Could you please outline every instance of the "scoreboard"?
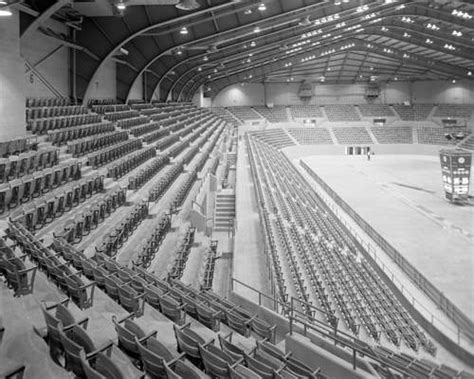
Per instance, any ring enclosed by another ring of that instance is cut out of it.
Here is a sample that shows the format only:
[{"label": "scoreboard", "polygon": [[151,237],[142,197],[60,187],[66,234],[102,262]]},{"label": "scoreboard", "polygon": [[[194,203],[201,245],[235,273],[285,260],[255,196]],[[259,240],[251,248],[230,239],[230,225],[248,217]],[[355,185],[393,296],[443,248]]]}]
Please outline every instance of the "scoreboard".
[{"label": "scoreboard", "polygon": [[467,201],[469,195],[470,175],[472,159],[471,153],[460,149],[442,149],[440,152],[440,159],[443,183],[446,198],[451,201]]}]

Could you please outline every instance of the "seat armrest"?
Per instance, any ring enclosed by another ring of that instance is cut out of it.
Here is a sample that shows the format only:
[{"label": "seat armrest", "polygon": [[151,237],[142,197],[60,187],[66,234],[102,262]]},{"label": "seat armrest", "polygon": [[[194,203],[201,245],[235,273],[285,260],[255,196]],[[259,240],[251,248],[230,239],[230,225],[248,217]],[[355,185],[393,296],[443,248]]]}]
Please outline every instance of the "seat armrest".
[{"label": "seat armrest", "polygon": [[179,354],[179,355],[168,362],[166,363],[170,366],[174,364],[179,360],[180,360],[184,358],[186,354],[184,353],[183,353]]},{"label": "seat armrest", "polygon": [[110,358],[112,348],[114,345],[113,341],[109,341],[108,343],[92,352],[86,355],[86,359],[89,359],[95,356],[100,352],[108,351],[106,353]]},{"label": "seat armrest", "polygon": [[[61,304],[67,307],[70,299],[68,298],[66,298],[61,301],[49,306],[45,307],[46,310],[50,310],[56,308],[57,306],[57,305]],[[44,304],[44,301],[43,302]]]},{"label": "seat armrest", "polygon": [[155,331],[150,332],[149,334],[144,337],[140,339],[139,340],[140,343],[142,343],[146,341],[150,338],[152,337],[156,337],[157,333],[156,329]]}]

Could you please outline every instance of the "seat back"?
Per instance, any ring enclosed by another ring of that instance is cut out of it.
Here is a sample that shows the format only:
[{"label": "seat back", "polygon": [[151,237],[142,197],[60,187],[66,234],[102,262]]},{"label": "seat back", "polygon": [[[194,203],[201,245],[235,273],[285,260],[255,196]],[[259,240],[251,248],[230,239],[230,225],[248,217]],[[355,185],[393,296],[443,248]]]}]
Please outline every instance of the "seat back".
[{"label": "seat back", "polygon": [[155,378],[159,378],[166,377],[166,370],[164,364],[166,359],[148,347],[149,342],[157,340],[150,339],[146,346],[143,344],[135,337],[135,342],[138,347],[143,364],[145,371],[150,377]]},{"label": "seat back", "polygon": [[[207,373],[213,376],[221,378],[225,378],[229,377],[227,362],[220,354],[216,352],[217,347],[211,345],[207,347],[203,347],[202,345],[199,345],[199,348],[202,360]],[[215,349],[212,349],[213,346]]]}]

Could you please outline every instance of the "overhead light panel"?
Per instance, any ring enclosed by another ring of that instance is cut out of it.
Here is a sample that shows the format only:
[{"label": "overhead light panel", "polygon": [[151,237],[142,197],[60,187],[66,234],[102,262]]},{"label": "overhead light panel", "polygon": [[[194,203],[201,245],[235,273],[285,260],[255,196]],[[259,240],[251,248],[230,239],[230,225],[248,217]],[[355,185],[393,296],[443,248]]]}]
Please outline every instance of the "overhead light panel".
[{"label": "overhead light panel", "polygon": [[118,10],[122,11],[126,9],[126,5],[125,2],[121,1],[117,3],[116,6]]},{"label": "overhead light panel", "polygon": [[188,30],[186,26],[183,26],[180,30],[180,34],[185,35],[189,34],[188,33]]},{"label": "overhead light panel", "polygon": [[189,11],[197,9],[201,6],[200,5],[196,0],[181,0],[175,5],[177,9],[188,11]]},{"label": "overhead light panel", "polygon": [[261,30],[259,26],[256,26],[253,31],[255,32],[253,33],[260,33]]},{"label": "overhead light panel", "polygon": [[12,13],[6,1],[0,0],[0,17],[5,17],[12,16]]},{"label": "overhead light panel", "polygon": [[265,11],[267,9],[265,4],[264,3],[260,3],[258,7],[258,10],[261,11]]}]

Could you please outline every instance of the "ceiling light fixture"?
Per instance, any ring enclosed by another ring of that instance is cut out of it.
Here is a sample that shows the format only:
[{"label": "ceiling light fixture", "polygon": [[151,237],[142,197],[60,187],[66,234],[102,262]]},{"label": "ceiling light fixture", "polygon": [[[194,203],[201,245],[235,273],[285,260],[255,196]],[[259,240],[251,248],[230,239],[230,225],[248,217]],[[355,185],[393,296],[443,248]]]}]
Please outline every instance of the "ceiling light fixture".
[{"label": "ceiling light fixture", "polygon": [[260,3],[258,7],[258,10],[261,11],[265,11],[267,9],[265,4],[264,3]]},{"label": "ceiling light fixture", "polygon": [[181,0],[175,5],[177,9],[188,11],[197,9],[201,6],[200,5],[196,0]]},{"label": "ceiling light fixture", "polygon": [[117,3],[116,6],[118,10],[122,11],[126,9],[126,4],[122,1],[121,1]]},{"label": "ceiling light fixture", "polygon": [[12,13],[6,1],[2,0],[0,0],[0,17],[5,17],[12,16]]},{"label": "ceiling light fixture", "polygon": [[188,31],[186,27],[184,25],[180,30],[180,34],[185,35],[189,34],[188,33]]},{"label": "ceiling light fixture", "polygon": [[259,33],[261,31],[260,27],[256,26],[253,31],[255,33]]}]

